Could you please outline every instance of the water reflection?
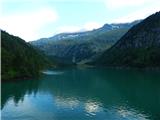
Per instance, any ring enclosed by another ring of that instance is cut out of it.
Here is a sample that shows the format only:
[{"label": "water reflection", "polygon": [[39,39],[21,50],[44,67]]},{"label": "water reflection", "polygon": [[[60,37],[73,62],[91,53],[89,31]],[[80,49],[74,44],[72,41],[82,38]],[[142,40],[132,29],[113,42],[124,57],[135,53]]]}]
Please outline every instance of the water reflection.
[{"label": "water reflection", "polygon": [[15,105],[19,105],[18,104],[21,100],[23,103],[24,97],[25,95],[29,95],[32,94],[36,95],[36,93],[37,93],[40,82],[41,81],[35,80],[24,80],[26,81],[12,82],[2,83],[1,88],[1,108],[2,110],[8,100],[11,99],[14,101]]},{"label": "water reflection", "polygon": [[68,108],[73,109],[79,106],[79,102],[80,102],[78,99],[74,98],[68,98],[66,99],[62,97],[58,97],[55,99],[55,103],[57,106],[58,107]]},{"label": "water reflection", "polygon": [[[60,75],[45,75],[39,80],[32,80],[24,81],[16,83],[3,83],[2,86],[2,119],[7,117],[3,114],[9,113],[12,117],[6,119],[13,119],[14,113],[18,113],[19,110],[23,111],[23,113],[20,118],[23,119],[21,117],[32,116],[30,119],[37,119],[41,120],[48,119],[68,120],[77,118],[78,119],[88,119],[90,118],[99,120],[99,119],[103,120],[104,119],[115,120],[119,119],[124,120],[128,119],[131,120],[145,120],[149,119],[154,120],[160,120],[160,81],[160,74],[155,72],[147,71],[122,70],[104,69],[65,69],[61,71],[65,72]],[[12,103],[13,102],[18,106],[16,109]],[[10,111],[10,107],[14,109],[13,111]],[[32,109],[32,112],[27,112]]]},{"label": "water reflection", "polygon": [[146,118],[148,117],[144,114],[143,114],[140,112],[132,108],[128,108],[128,109],[123,106],[119,106],[121,107],[117,108],[117,112],[118,116],[125,118],[127,118],[139,120],[150,120]]},{"label": "water reflection", "polygon": [[85,108],[86,112],[92,115],[96,115],[96,113],[101,111],[102,108],[100,107],[101,103],[97,103],[97,102],[98,101],[94,102],[90,100],[85,103]]},{"label": "water reflection", "polygon": [[58,75],[63,74],[63,72],[50,70],[46,70],[41,72],[44,74],[49,75]]}]

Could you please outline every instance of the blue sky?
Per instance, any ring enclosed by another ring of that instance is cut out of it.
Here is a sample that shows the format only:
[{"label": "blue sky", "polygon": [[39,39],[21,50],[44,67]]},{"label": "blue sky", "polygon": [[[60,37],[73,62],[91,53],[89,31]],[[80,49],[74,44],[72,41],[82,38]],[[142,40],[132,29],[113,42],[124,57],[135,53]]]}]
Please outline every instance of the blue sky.
[{"label": "blue sky", "polygon": [[0,28],[10,33],[20,37],[27,41],[35,40],[40,38],[53,36],[55,34],[63,32],[75,32],[79,31],[90,30],[101,27],[106,23],[113,23],[130,22],[137,19],[142,19],[146,17],[155,12],[160,10],[160,0],[1,0]]}]

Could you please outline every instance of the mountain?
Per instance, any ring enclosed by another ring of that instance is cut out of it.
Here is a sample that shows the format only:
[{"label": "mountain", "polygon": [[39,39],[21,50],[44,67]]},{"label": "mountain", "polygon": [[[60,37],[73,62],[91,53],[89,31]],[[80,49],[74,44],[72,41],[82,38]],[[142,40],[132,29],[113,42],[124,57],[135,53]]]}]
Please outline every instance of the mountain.
[{"label": "mountain", "polygon": [[101,56],[99,59],[97,59],[95,63],[100,65],[113,66],[133,67],[160,67],[160,12],[158,12],[150,16],[138,24],[132,27],[119,41],[103,54]]},{"label": "mountain", "polygon": [[21,38],[11,35],[4,31],[1,31],[1,76],[2,80],[9,80],[13,79],[30,77],[37,76],[39,73],[39,71],[51,64],[50,63],[46,57],[41,53],[23,40]]},{"label": "mountain", "polygon": [[91,61],[98,57],[99,56],[107,49],[111,47],[115,42],[127,32],[129,28],[130,28],[134,25],[140,22],[140,20],[130,23],[118,24],[106,24],[102,27],[101,28],[90,31],[83,32],[69,33],[62,33],[49,38],[43,38],[36,41],[32,41],[31,43],[34,47],[35,46],[45,52],[46,54],[51,56],[58,61],[62,63],[73,64],[73,63],[78,64],[83,64],[89,61]]}]

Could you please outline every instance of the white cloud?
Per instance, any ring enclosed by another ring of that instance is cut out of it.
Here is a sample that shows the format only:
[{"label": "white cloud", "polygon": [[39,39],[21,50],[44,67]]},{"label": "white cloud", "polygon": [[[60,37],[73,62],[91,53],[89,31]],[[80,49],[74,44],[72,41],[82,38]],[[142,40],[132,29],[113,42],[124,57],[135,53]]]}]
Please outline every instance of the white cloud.
[{"label": "white cloud", "polygon": [[120,23],[135,21],[133,20],[143,19],[147,17],[156,12],[160,11],[160,6],[159,8],[160,2],[160,1],[154,4],[149,6],[149,7],[141,9],[142,10],[137,10],[125,16],[124,16],[117,18],[111,22],[117,23],[122,22]]},{"label": "white cloud", "polygon": [[91,30],[96,29],[101,27],[102,25],[96,22],[89,22],[85,24],[84,27],[85,30]]},{"label": "white cloud", "polygon": [[64,26],[57,28],[56,34],[57,33],[61,33],[66,32],[72,33],[70,32],[77,32],[82,31],[81,27],[77,26]]},{"label": "white cloud", "polygon": [[147,4],[151,2],[157,2],[160,0],[104,0],[105,3],[108,9],[112,10],[123,9],[127,7],[129,8],[130,7],[135,7]]},{"label": "white cloud", "polygon": [[100,28],[102,25],[97,22],[88,22],[83,25],[81,26],[63,26],[58,28],[56,33],[71,32],[69,33],[73,32],[77,32],[88,31],[95,29]]},{"label": "white cloud", "polygon": [[0,24],[0,28],[5,30],[10,33],[21,37],[22,38],[27,41],[39,38],[39,35],[38,30],[43,27],[49,23],[52,23],[56,21],[58,17],[58,16],[55,10],[48,8],[44,9],[40,9],[35,11],[24,13],[23,14],[19,12],[20,13],[9,15],[1,15]]}]

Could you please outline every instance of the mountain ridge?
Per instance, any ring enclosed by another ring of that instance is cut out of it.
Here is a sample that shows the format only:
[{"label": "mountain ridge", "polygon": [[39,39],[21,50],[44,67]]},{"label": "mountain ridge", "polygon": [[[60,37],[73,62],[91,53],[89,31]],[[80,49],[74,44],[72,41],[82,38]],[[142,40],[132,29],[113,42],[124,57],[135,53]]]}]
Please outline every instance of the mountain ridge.
[{"label": "mountain ridge", "polygon": [[103,53],[101,57],[96,60],[96,64],[108,66],[113,66],[132,67],[160,67],[160,62],[159,64],[160,58],[160,16],[160,12],[158,12],[148,17],[144,20],[131,28],[123,37],[108,50]]},{"label": "mountain ridge", "polygon": [[49,38],[43,38],[36,41],[29,42],[32,44],[32,45],[44,51],[46,54],[58,59],[58,61],[59,61],[70,64],[75,63],[77,64],[82,63],[87,63],[83,61],[91,61],[103,53],[103,51],[104,51],[110,47],[122,36],[127,32],[129,28],[136,24],[140,22],[142,20],[140,20],[129,23],[117,24],[106,24],[103,26],[101,28],[90,31],[85,32],[65,33],[61,33]]}]

